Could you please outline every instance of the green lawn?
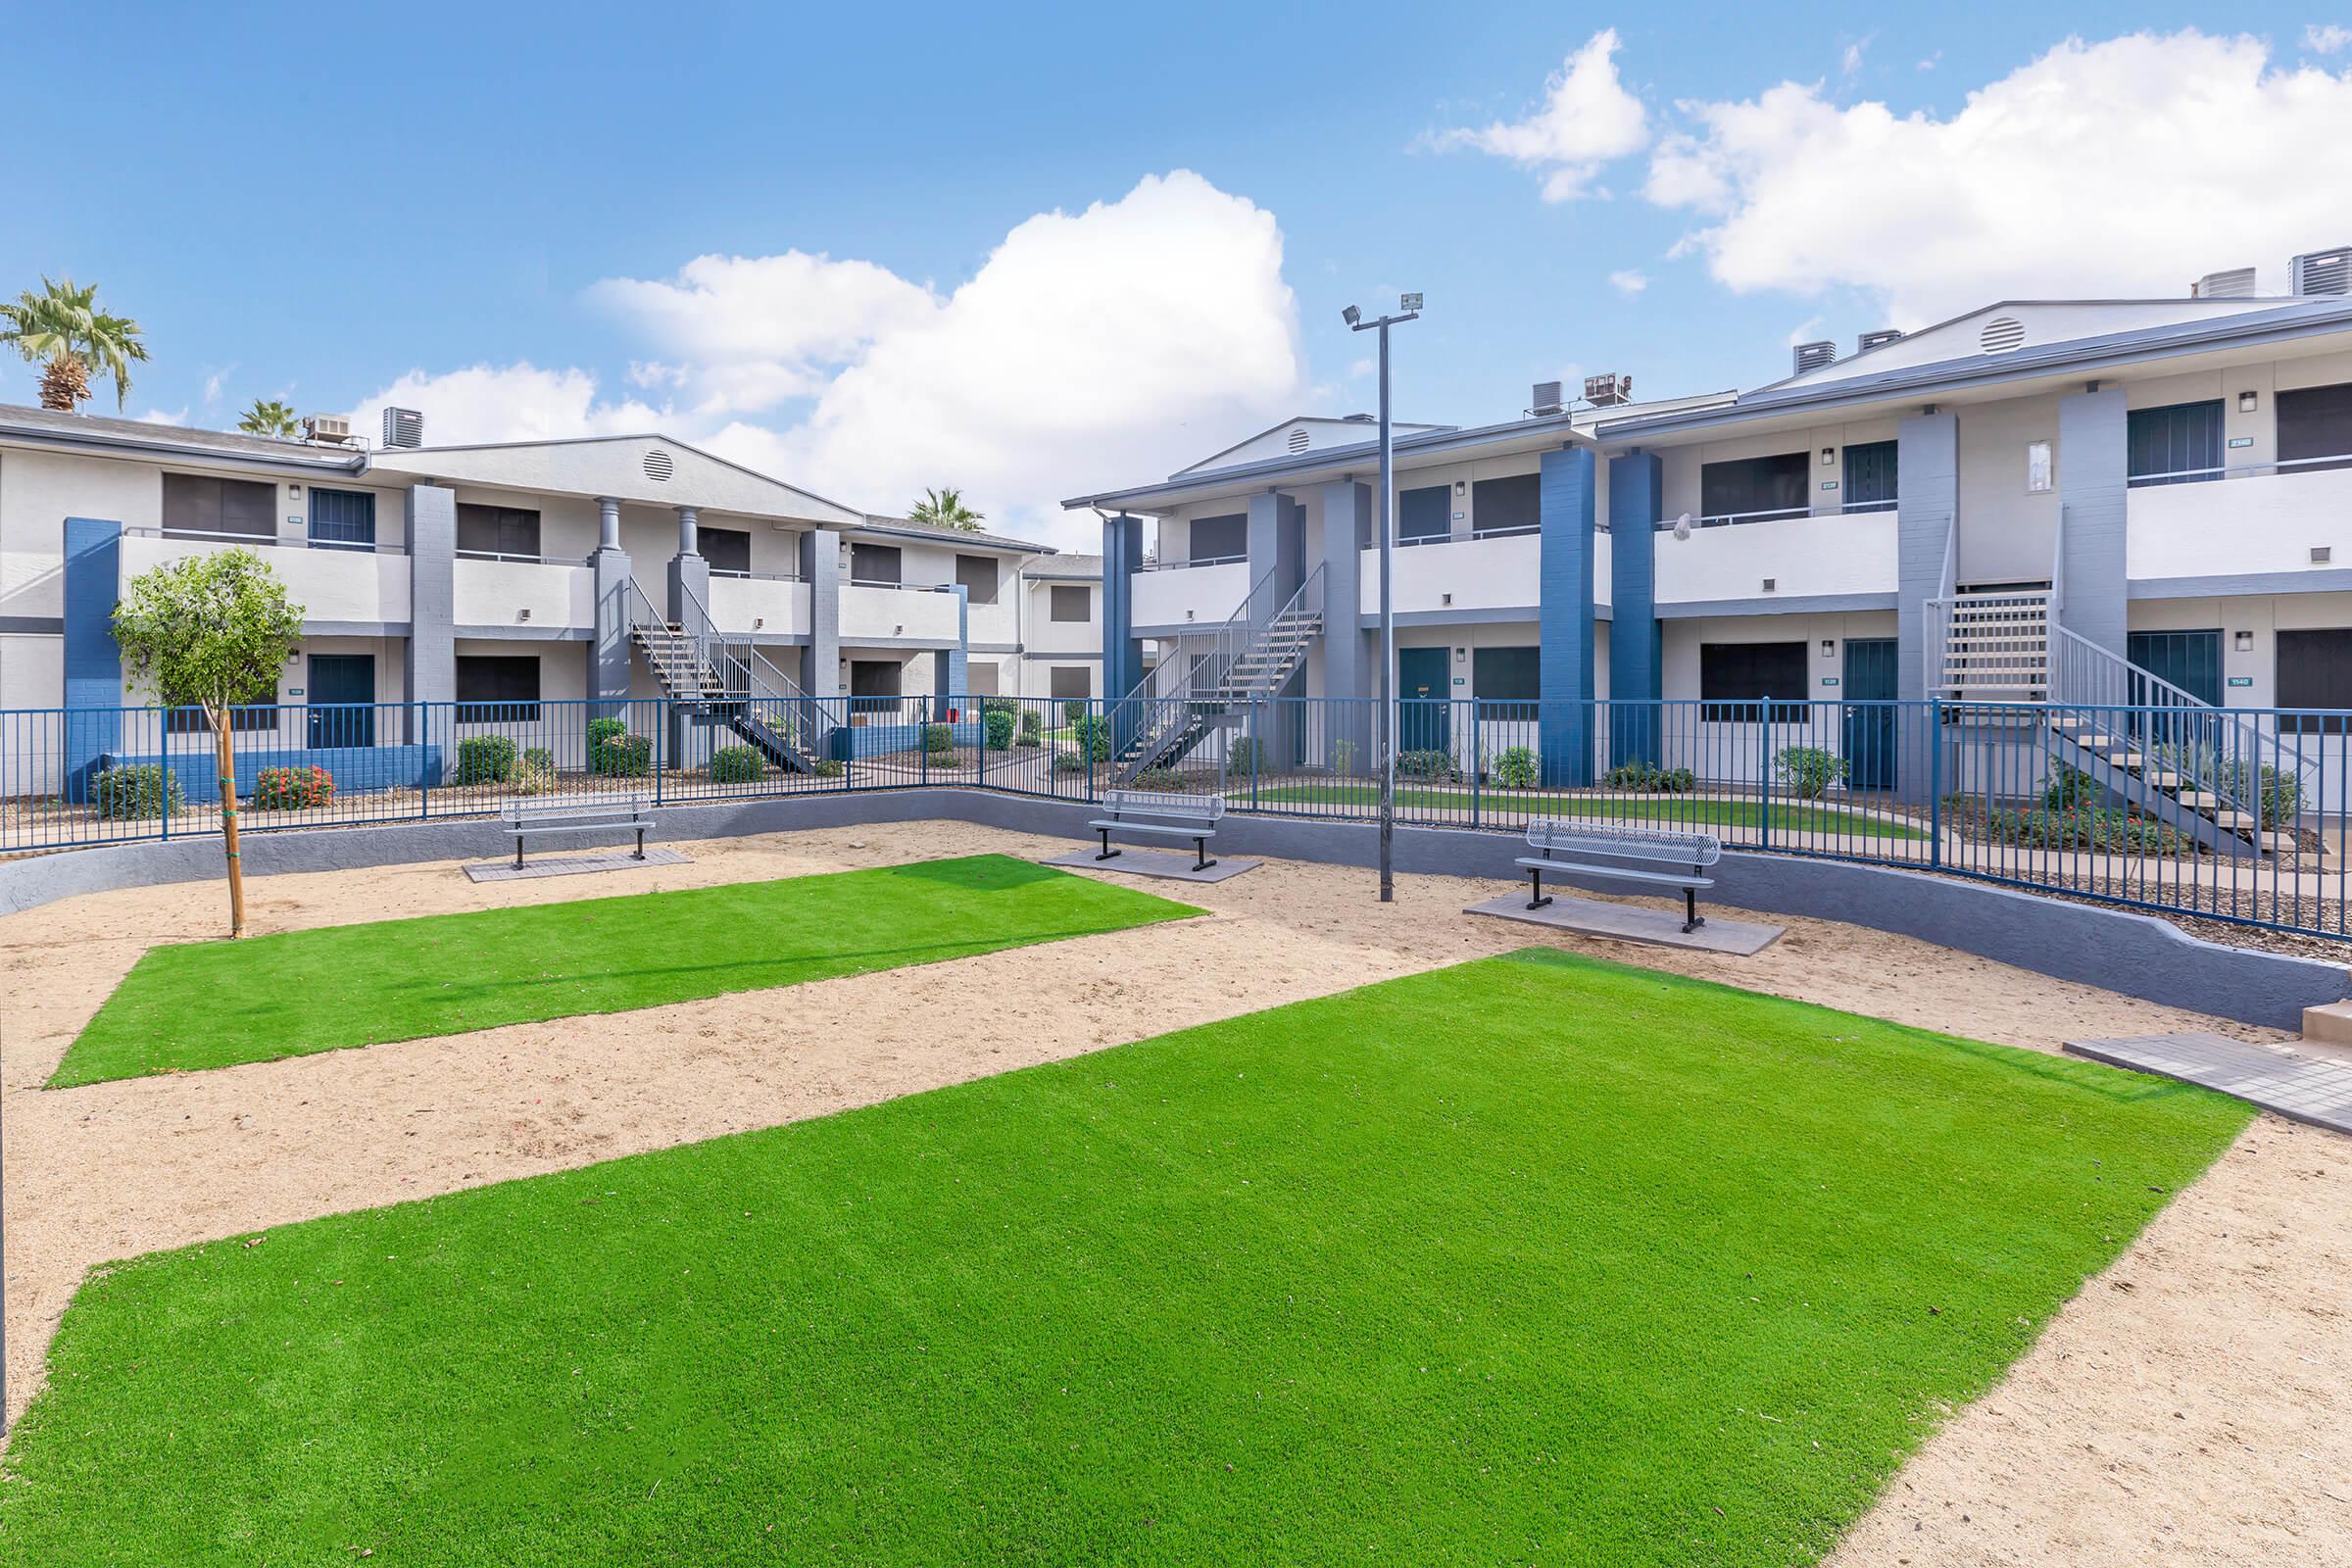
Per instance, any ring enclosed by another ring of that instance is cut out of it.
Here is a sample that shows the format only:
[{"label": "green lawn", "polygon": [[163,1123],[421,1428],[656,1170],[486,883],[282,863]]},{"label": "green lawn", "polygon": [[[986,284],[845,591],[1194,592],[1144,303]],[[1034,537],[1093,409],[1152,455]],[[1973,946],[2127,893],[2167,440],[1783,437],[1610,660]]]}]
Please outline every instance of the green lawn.
[{"label": "green lawn", "polygon": [[144,955],[64,1056],[50,1087],[283,1057],[331,1049],[466,1032],[519,1022],[622,1010],[978,954],[1195,915],[1194,907],[1001,856],[987,855],[837,874],[399,920],[156,948]]},{"label": "green lawn", "polygon": [[[1396,792],[1398,808],[1436,812],[1450,821],[1469,822],[1474,807],[1486,821],[1508,820],[1518,816],[1569,816],[1757,831],[1764,822],[1761,805],[1753,800],[1679,797],[1671,795],[1569,796],[1487,789],[1475,793],[1467,786],[1433,787],[1400,785]],[[1840,808],[1774,801],[1770,813],[1771,829],[1845,835],[1849,837],[1923,840],[1929,835],[1908,825]],[[1260,804],[1341,806],[1367,809],[1378,807],[1378,785],[1334,783],[1261,788],[1253,798]]]},{"label": "green lawn", "polygon": [[128,1261],[94,1275],[70,1306],[0,1493],[0,1559],[28,1564],[387,1564],[1468,1562],[1781,1565],[1813,1561],[1951,1405],[1983,1392],[2066,1299],[2245,1125],[2246,1107],[2187,1087],[1536,949],[814,1121]]}]

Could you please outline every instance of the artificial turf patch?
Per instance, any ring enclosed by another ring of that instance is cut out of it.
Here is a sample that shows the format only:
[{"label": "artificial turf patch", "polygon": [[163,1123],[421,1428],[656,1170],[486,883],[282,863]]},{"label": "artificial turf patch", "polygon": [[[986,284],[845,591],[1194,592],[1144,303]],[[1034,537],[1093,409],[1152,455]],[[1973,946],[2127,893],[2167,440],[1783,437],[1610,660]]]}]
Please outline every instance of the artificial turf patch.
[{"label": "artificial turf patch", "polygon": [[197,1069],[569,1016],[616,1011],[956,957],[1199,914],[1181,904],[995,854],[849,872],[451,914],[153,948],[145,954],[65,1054],[49,1086],[65,1087],[170,1070]]},{"label": "artificial turf patch", "polygon": [[1984,1391],[2071,1295],[2245,1125],[2247,1108],[2193,1088],[1534,949],[809,1122],[142,1258],[94,1276],[70,1306],[0,1493],[0,1559],[75,1565],[372,1561],[389,1564],[1469,1562],[1781,1565],[1813,1561],[1947,1409]]}]

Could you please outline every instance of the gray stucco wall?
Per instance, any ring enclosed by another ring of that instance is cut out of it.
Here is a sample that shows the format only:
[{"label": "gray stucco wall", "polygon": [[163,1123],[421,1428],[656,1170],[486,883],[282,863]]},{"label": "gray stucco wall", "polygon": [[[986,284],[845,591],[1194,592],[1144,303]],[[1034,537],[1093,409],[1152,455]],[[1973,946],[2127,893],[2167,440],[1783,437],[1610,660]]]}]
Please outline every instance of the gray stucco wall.
[{"label": "gray stucco wall", "polygon": [[[1915,937],[2039,973],[2225,1018],[2286,1029],[2299,1028],[2301,1009],[2352,996],[2352,980],[2342,965],[2205,942],[2149,915],[2041,898],[1993,886],[1884,867],[1730,852],[1717,866],[1713,905],[1753,911],[1827,918]],[[1095,806],[977,790],[947,788],[809,795],[668,808],[661,836],[677,840],[941,818],[1086,841]],[[246,869],[260,875],[509,855],[513,847],[496,820],[258,833],[243,839]],[[219,841],[200,839],[86,850],[0,862],[0,912],[17,912],[76,894],[219,877],[222,866]],[[1377,862],[1375,825],[1237,814],[1219,823],[1218,850],[1370,868]],[[1396,834],[1396,865],[1401,871],[1517,881],[1518,836],[1486,831],[1400,827]],[[1376,896],[1368,873],[1362,897]]]},{"label": "gray stucco wall", "polygon": [[412,601],[405,658],[406,697],[416,703],[444,703],[455,699],[454,560],[456,525],[454,489],[421,483],[406,491],[404,511],[412,577]]},{"label": "gray stucco wall", "polygon": [[2060,401],[2057,456],[2062,558],[2064,564],[2059,620],[2067,629],[2121,658],[2128,652],[2127,548],[2128,421],[2126,393],[2119,387],[2069,396]]}]

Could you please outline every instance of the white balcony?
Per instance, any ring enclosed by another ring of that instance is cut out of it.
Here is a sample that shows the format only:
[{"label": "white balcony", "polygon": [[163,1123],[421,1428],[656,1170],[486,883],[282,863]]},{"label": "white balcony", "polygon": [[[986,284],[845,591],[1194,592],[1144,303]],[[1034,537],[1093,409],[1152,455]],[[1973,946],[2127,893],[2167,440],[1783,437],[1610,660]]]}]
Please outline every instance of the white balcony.
[{"label": "white balcony", "polygon": [[886,645],[911,643],[945,647],[956,644],[959,635],[958,599],[954,593],[909,585],[848,584],[839,591],[840,641],[845,644]]},{"label": "white balcony", "polygon": [[[2138,486],[2128,491],[2127,576],[2134,580],[2299,572],[2321,565],[2352,565],[2352,469],[2295,471],[2291,466],[2283,471],[2267,468],[2205,482]],[[2330,552],[2324,564],[2312,561],[2315,548]]]},{"label": "white balcony", "polygon": [[1131,623],[1140,627],[1222,624],[1241,605],[1250,588],[1250,564],[1245,560],[1199,566],[1177,565],[1135,573],[1132,577]]},{"label": "white balcony", "polygon": [[411,563],[406,555],[358,550],[319,549],[227,538],[186,538],[137,531],[124,534],[121,548],[121,570],[125,581],[159,564],[243,547],[262,559],[284,585],[292,602],[302,608],[305,622],[379,624],[408,622],[411,609]]},{"label": "white balcony", "polygon": [[715,630],[723,633],[760,637],[805,636],[810,631],[810,596],[808,584],[795,580],[771,577],[712,575],[709,584],[709,609]]},{"label": "white balcony", "polygon": [[1896,516],[1892,510],[1859,514],[1798,517],[1695,528],[1688,539],[1676,539],[1671,532],[1653,532],[1655,601],[1659,605],[1859,595],[1892,595],[1897,589]]},{"label": "white balcony", "polygon": [[967,613],[967,635],[972,645],[1009,646],[1019,640],[1013,598],[1014,587],[1009,582],[1001,589],[999,601],[994,604],[970,603]]},{"label": "white balcony", "polygon": [[[1396,547],[1392,554],[1394,611],[1399,614],[1519,610],[1535,619],[1540,610],[1541,534],[1531,531]],[[1367,549],[1359,562],[1359,611],[1364,614],[1378,613],[1379,551]]]},{"label": "white balcony", "polygon": [[453,621],[461,628],[529,627],[591,631],[595,626],[594,570],[582,564],[460,557],[453,566]]}]

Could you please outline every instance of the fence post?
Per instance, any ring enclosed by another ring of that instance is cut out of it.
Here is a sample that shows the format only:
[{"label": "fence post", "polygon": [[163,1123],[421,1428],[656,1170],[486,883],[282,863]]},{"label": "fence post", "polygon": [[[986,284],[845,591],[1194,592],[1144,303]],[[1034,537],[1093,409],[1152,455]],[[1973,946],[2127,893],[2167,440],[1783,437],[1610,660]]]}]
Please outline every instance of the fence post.
[{"label": "fence post", "polygon": [[1259,778],[1265,732],[1262,720],[1263,706],[1260,700],[1252,698],[1250,710],[1250,808],[1254,811],[1259,808]]},{"label": "fence post", "polygon": [[1931,726],[1928,742],[1931,758],[1931,819],[1932,833],[1931,867],[1941,870],[1943,864],[1942,824],[1942,773],[1943,763],[1941,701],[1939,694],[1932,697],[1928,714]]},{"label": "fence post", "polygon": [[1474,697],[1466,705],[1469,710],[1469,727],[1472,740],[1472,763],[1471,774],[1472,796],[1471,828],[1476,829],[1482,825],[1483,753],[1483,733],[1476,701]]},{"label": "fence post", "polygon": [[653,745],[655,797],[657,807],[662,803],[665,766],[664,744],[671,722],[676,718],[675,706],[669,699],[660,699],[657,713],[656,732]]},{"label": "fence post", "polygon": [[430,705],[421,702],[415,705],[416,716],[413,727],[416,740],[418,774],[419,821],[430,818],[430,790],[436,768],[432,763],[430,737]]},{"label": "fence post", "polygon": [[1758,760],[1760,848],[1768,852],[1771,848],[1771,772],[1770,768],[1773,700],[1767,695],[1762,702],[1759,712],[1759,746]]}]

